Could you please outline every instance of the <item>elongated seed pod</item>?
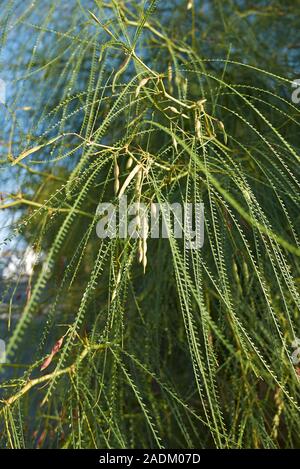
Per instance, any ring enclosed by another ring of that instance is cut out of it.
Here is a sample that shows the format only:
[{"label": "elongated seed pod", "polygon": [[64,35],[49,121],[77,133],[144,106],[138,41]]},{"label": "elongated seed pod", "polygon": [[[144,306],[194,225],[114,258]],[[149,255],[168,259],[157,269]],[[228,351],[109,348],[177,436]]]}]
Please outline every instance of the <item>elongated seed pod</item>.
[{"label": "elongated seed pod", "polygon": [[243,270],[246,282],[248,283],[249,281],[249,272],[248,267],[246,262],[244,260],[243,265]]},{"label": "elongated seed pod", "polygon": [[149,231],[148,214],[146,210],[142,212],[141,219],[141,226],[142,250],[141,248],[142,257],[141,261],[143,266],[144,274],[146,269],[147,263],[147,240]]},{"label": "elongated seed pod", "polygon": [[143,268],[144,274],[145,274],[147,263],[147,257],[144,253],[143,260]]},{"label": "elongated seed pod", "polygon": [[232,268],[233,275],[236,282],[239,284],[240,279],[239,278],[238,269],[237,265],[235,261],[233,261]]},{"label": "elongated seed pod", "polygon": [[139,196],[140,194],[141,189],[142,173],[142,169],[140,166],[138,173],[137,171],[136,182],[136,195]]},{"label": "elongated seed pod", "polygon": [[132,166],[133,162],[133,158],[130,156],[129,157],[126,164],[126,169],[127,169],[129,170]]},{"label": "elongated seed pod", "polygon": [[177,141],[174,135],[172,135],[172,140],[175,151],[177,154],[178,148],[178,146]]},{"label": "elongated seed pod", "polygon": [[119,180],[120,179],[116,179],[114,182],[114,193],[117,194],[119,190],[120,185]]},{"label": "elongated seed pod", "polygon": [[199,141],[201,138],[201,122],[199,118],[200,117],[196,117],[195,126],[195,130],[196,136],[198,139]]},{"label": "elongated seed pod", "polygon": [[147,210],[145,212],[144,210],[141,216],[141,235],[143,240],[147,239],[149,231],[148,215]]},{"label": "elongated seed pod", "polygon": [[143,258],[142,260],[144,272],[144,274],[146,269],[147,263],[147,238],[146,236],[143,240]]},{"label": "elongated seed pod", "polygon": [[221,130],[223,134],[225,146],[227,143],[228,139],[226,131],[224,125],[222,121],[217,121],[217,124],[220,129]]},{"label": "elongated seed pod", "polygon": [[114,185],[114,190],[115,194],[117,194],[119,190],[120,185],[119,178],[120,170],[118,164],[117,159],[115,159],[114,170],[114,180],[115,178]]},{"label": "elongated seed pod", "polygon": [[141,263],[143,262],[144,253],[143,250],[143,244],[142,240],[143,234],[144,215],[141,212],[140,207],[140,203],[142,184],[142,179],[143,171],[141,166],[139,166],[139,169],[136,174],[135,189],[135,194],[137,201],[137,211],[136,222],[137,230],[139,238],[138,245],[138,262]]},{"label": "elongated seed pod", "polygon": [[127,177],[122,186],[118,195],[119,198],[123,195],[126,189],[129,185],[132,180],[139,171],[141,168],[139,164],[137,164],[132,170]]},{"label": "elongated seed pod", "polygon": [[173,78],[172,67],[171,63],[169,63],[168,66],[168,78],[169,82],[171,82]]},{"label": "elongated seed pod", "polygon": [[117,179],[119,176],[120,172],[119,167],[116,159],[114,167],[114,177]]},{"label": "elongated seed pod", "polygon": [[137,98],[140,92],[142,87],[145,86],[150,79],[150,77],[142,79],[138,86],[137,85],[135,96]]},{"label": "elongated seed pod", "polygon": [[138,261],[140,264],[143,260],[143,249],[142,240],[143,239],[139,238],[138,245]]}]

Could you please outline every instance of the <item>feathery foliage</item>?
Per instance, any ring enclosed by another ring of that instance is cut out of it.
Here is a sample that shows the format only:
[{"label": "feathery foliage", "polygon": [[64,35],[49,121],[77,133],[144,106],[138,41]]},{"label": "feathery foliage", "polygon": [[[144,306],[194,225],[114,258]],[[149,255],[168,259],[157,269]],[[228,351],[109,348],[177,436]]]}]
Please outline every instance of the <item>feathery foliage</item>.
[{"label": "feathery foliage", "polygon": [[[299,297],[300,262],[299,225],[299,106],[292,102],[291,95],[299,48],[292,41],[300,22],[294,11],[296,1],[255,2],[228,0],[160,2],[156,1],[94,0],[33,2],[8,0],[1,13],[1,73],[7,84],[7,103],[1,106],[2,131],[1,144],[1,214],[12,218],[1,251],[30,245],[39,259],[26,283],[26,294],[19,298],[24,282],[22,275],[2,281],[1,334],[5,336],[9,363],[1,365],[1,446],[13,448],[33,447],[86,448],[104,447],[257,448],[300,447],[300,418],[299,369],[291,362],[292,342],[300,336]],[[186,249],[182,239],[139,239],[99,239],[96,234],[99,202],[117,203],[121,191],[130,201],[150,205],[154,202],[203,202],[205,214],[205,237],[203,249]]]}]

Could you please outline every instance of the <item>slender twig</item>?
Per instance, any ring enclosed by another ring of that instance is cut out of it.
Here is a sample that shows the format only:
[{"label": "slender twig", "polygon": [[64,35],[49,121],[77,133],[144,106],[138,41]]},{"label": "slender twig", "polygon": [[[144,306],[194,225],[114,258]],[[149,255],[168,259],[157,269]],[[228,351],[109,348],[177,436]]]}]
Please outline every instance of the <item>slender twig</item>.
[{"label": "slender twig", "polygon": [[[22,198],[20,198],[12,202],[2,205],[0,205],[0,210],[8,209],[9,208],[22,204],[35,207],[44,209],[49,211],[65,213],[69,213],[71,209],[71,208],[50,207],[46,205],[26,199]],[[74,209],[75,213],[91,218],[95,218],[92,214],[78,209]]]},{"label": "slender twig", "polygon": [[[61,370],[54,370],[53,372],[37,378],[29,380],[19,391],[8,399],[3,402],[8,406],[12,405],[14,403],[18,400],[29,391],[29,390],[38,385],[66,374],[75,372],[77,366],[82,362],[89,352],[94,351],[96,352],[107,347],[108,344],[99,344],[97,345],[87,346],[82,352],[76,361],[71,365]],[[0,413],[4,410],[2,409]]]}]

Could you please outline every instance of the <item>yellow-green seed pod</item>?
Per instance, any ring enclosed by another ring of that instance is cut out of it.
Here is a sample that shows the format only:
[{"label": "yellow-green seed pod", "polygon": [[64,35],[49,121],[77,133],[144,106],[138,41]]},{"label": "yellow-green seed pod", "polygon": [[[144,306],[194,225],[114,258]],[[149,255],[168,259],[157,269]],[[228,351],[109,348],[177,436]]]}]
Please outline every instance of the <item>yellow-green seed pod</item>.
[{"label": "yellow-green seed pod", "polygon": [[249,280],[249,272],[247,263],[244,260],[243,265],[243,271],[245,278],[246,282],[250,281]]},{"label": "yellow-green seed pod", "polygon": [[126,169],[127,169],[129,170],[132,166],[133,162],[133,158],[130,156],[127,161],[126,165]]}]

